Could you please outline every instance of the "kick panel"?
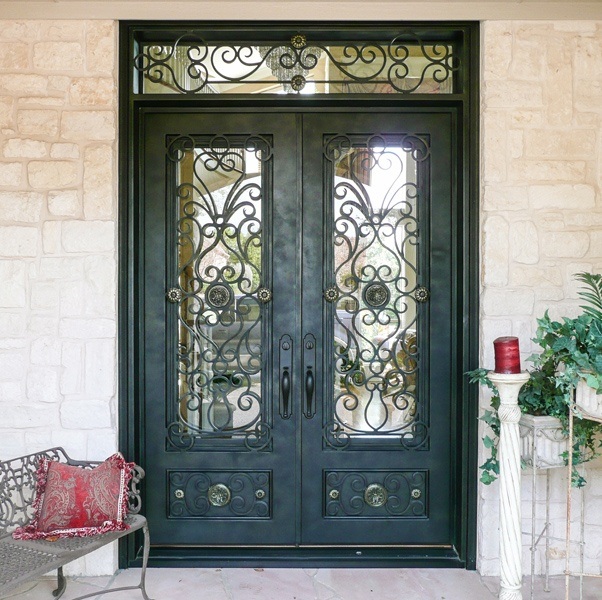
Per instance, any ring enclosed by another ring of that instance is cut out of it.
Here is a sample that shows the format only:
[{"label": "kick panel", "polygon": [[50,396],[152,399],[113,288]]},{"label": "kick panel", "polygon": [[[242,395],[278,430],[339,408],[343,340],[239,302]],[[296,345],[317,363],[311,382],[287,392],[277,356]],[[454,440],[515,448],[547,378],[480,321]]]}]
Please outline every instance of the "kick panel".
[{"label": "kick panel", "polygon": [[271,486],[272,474],[268,471],[243,471],[239,472],[209,471],[168,471],[169,505],[168,510],[170,518],[189,518],[193,517],[212,518],[270,518],[272,510],[271,503]]},{"label": "kick panel", "polygon": [[428,516],[427,492],[428,488],[428,471],[421,471],[324,471],[325,504],[324,517],[329,518],[335,517],[376,518],[415,518]]}]

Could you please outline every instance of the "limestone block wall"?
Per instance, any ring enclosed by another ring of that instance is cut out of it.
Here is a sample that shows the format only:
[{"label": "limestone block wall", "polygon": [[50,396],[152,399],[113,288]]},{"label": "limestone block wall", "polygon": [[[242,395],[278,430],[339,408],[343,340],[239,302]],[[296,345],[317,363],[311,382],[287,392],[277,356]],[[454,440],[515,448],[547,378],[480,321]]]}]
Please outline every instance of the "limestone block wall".
[{"label": "limestone block wall", "polygon": [[[537,349],[529,342],[536,330],[536,319],[548,308],[552,317],[573,316],[580,310],[573,274],[584,270],[598,272],[602,271],[602,22],[584,21],[558,22],[484,22],[482,29],[482,81],[481,122],[482,152],[481,365],[493,366],[493,339],[501,335],[519,336],[523,359]],[[484,574],[498,574],[498,532],[489,524],[497,523],[498,485],[480,487],[479,524],[479,570]],[[598,517],[602,499],[602,470],[599,462],[587,467],[589,484],[586,493],[586,568],[599,572],[602,547],[602,530]],[[564,537],[565,474],[563,469],[552,472],[552,535]],[[530,479],[526,472],[523,478],[523,505],[524,529],[531,529]],[[564,572],[564,544],[553,541],[551,555],[553,573]],[[543,525],[544,482],[541,476],[538,482],[538,525]],[[525,570],[528,566],[528,541],[525,537]],[[542,569],[543,554],[538,552],[537,569]],[[483,394],[482,407],[487,406],[488,398]]]},{"label": "limestone block wall", "polygon": [[[74,458],[103,459],[115,451],[117,443],[116,365],[116,129],[117,86],[116,71],[116,23],[109,21],[31,21],[0,21],[0,459],[24,454],[53,445],[62,445]],[[71,567],[71,573],[105,574],[115,570],[115,548],[107,548]]]}]

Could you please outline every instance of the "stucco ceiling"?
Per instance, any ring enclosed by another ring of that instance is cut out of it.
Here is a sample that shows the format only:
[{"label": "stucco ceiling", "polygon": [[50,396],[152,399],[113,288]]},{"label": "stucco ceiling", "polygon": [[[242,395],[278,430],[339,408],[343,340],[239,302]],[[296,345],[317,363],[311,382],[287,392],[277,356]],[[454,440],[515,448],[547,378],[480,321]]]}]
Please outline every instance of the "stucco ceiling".
[{"label": "stucco ceiling", "polygon": [[50,19],[156,19],[252,20],[432,20],[542,19],[585,20],[602,18],[602,0],[524,0],[506,1],[484,0],[313,0],[64,0],[0,0],[0,18],[11,19],[33,18]]}]

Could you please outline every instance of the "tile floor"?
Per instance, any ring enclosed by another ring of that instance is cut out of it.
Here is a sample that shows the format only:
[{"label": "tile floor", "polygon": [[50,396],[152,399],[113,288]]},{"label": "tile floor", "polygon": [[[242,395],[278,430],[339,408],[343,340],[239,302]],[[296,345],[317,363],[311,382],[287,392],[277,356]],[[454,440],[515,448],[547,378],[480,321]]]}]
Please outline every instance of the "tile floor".
[{"label": "tile floor", "polygon": [[[209,569],[149,569],[147,576],[147,591],[152,600],[314,600],[488,600],[497,598],[498,578],[480,577],[476,572],[442,569],[226,569],[213,568]],[[110,577],[70,578],[63,600],[68,600],[97,590],[138,584],[140,569],[131,569]],[[26,586],[5,597],[17,600],[52,600],[53,580],[47,578]],[[564,577],[553,577],[550,593],[543,592],[541,581],[537,581],[534,600],[564,600]],[[600,600],[602,596],[602,580],[590,579],[585,582],[583,600]],[[97,597],[109,600],[141,600],[140,591],[134,590]],[[523,600],[529,600],[529,586],[527,580],[523,588]],[[579,598],[578,583],[574,583],[571,596],[574,600]]]}]

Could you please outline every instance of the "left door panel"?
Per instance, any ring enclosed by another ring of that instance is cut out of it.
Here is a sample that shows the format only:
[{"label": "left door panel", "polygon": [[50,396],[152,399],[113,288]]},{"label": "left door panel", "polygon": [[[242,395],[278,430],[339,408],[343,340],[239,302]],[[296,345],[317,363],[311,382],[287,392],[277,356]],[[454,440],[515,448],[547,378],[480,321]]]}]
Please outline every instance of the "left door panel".
[{"label": "left door panel", "polygon": [[296,543],[297,432],[292,382],[296,358],[293,343],[299,332],[299,195],[297,187],[296,118],[289,115],[151,112],[143,118],[140,149],[144,170],[140,177],[141,225],[145,242],[141,295],[144,330],[141,336],[144,346],[144,450],[147,468],[147,510],[156,545],[292,545]]}]

